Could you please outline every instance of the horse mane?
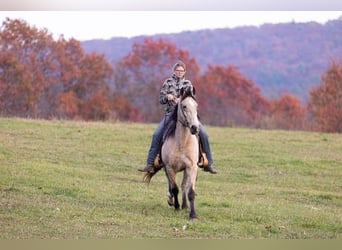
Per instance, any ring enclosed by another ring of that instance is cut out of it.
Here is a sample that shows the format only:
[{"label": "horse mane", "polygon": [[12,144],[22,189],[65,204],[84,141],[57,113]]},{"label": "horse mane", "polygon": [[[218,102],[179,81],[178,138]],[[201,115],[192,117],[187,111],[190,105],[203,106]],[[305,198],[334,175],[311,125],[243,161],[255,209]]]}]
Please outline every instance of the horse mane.
[{"label": "horse mane", "polygon": [[[176,134],[175,133],[177,121],[178,105],[176,105],[173,110],[168,121],[165,125],[165,130],[163,138],[163,140],[164,142],[167,138],[172,137]],[[195,95],[195,88],[191,86],[185,86],[187,87],[183,87],[180,91],[181,96],[181,100],[179,101],[183,101],[186,98],[190,96],[191,97],[195,100],[196,100]]]},{"label": "horse mane", "polygon": [[173,110],[168,121],[165,125],[165,131],[164,133],[163,140],[164,142],[167,138],[172,137],[176,134],[175,133],[177,121],[178,105],[176,105]]},{"label": "horse mane", "polygon": [[181,97],[181,101],[182,101],[186,98],[190,96],[191,97],[195,100],[196,100],[195,94],[196,92],[194,87],[192,86],[185,86],[187,87],[183,87],[180,91]]}]

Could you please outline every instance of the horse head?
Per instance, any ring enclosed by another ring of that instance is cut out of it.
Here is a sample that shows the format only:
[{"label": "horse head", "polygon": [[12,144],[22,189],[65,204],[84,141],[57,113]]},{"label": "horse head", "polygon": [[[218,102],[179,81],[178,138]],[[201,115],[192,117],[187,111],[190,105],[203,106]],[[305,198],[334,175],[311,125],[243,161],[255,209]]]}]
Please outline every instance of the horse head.
[{"label": "horse head", "polygon": [[198,118],[197,111],[197,107],[198,105],[196,101],[195,94],[195,88],[191,86],[186,86],[188,87],[183,87],[180,91],[181,100],[178,104],[178,120],[184,126],[189,128],[192,135],[197,134],[199,133],[199,128],[200,124]]}]

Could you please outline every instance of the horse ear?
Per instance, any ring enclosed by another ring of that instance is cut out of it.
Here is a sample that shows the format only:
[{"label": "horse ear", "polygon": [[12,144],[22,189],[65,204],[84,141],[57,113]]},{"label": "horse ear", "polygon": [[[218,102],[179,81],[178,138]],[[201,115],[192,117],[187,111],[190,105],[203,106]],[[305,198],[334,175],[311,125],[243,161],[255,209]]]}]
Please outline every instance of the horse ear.
[{"label": "horse ear", "polygon": [[193,88],[193,96],[197,95],[196,94],[196,90],[194,86],[193,86],[192,90]]}]

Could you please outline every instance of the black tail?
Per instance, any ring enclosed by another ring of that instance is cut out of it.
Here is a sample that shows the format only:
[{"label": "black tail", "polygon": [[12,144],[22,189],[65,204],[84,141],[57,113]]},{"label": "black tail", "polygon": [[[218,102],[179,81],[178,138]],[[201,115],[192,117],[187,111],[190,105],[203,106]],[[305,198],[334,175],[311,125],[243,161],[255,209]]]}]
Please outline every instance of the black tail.
[{"label": "black tail", "polygon": [[145,172],[144,176],[143,177],[143,182],[147,183],[148,184],[149,184],[153,176],[157,173],[162,169],[162,167],[160,168],[156,168],[154,169],[155,171],[151,173],[152,172]]}]

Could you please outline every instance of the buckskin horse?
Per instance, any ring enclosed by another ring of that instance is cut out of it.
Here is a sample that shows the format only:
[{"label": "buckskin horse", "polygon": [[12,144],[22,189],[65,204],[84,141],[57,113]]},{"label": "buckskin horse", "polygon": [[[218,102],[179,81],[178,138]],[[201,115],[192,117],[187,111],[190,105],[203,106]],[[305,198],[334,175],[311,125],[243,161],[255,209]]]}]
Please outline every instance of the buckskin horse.
[{"label": "buckskin horse", "polygon": [[[164,142],[161,149],[161,158],[168,182],[168,190],[167,201],[170,206],[174,206],[176,210],[180,210],[180,206],[178,198],[179,189],[176,180],[176,174],[183,171],[183,177],[181,185],[182,193],[182,203],[181,208],[185,209],[189,208],[189,219],[196,219],[197,217],[194,204],[195,198],[195,188],[198,171],[199,151],[199,141],[198,136],[200,123],[198,118],[197,109],[198,105],[195,98],[195,91],[194,87],[188,87],[180,90],[180,100],[176,106],[174,111],[166,125],[166,132],[164,136]],[[144,181],[148,183],[156,172],[152,173],[147,172],[144,176]],[[190,207],[188,207],[187,201],[189,201]]]}]

